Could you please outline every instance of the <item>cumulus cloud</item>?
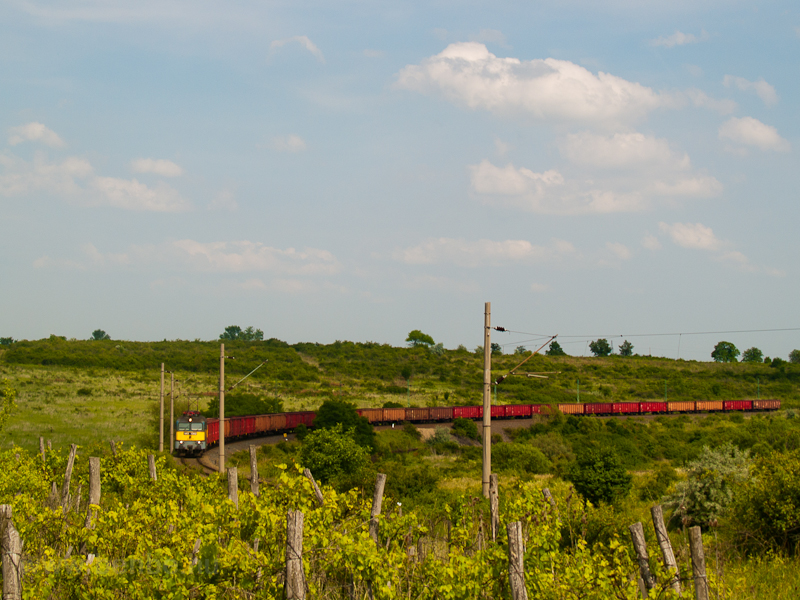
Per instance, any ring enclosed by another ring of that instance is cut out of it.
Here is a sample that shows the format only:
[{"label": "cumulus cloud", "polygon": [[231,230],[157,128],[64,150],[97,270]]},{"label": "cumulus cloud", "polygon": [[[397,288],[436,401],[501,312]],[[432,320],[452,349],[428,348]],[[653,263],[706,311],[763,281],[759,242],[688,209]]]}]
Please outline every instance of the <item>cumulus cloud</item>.
[{"label": "cumulus cloud", "polygon": [[774,87],[761,78],[757,81],[753,82],[741,77],[737,77],[729,75],[725,75],[723,79],[723,85],[726,87],[734,86],[741,91],[754,91],[759,98],[768,106],[774,106],[778,101],[778,97]]},{"label": "cumulus cloud", "polygon": [[650,41],[651,46],[661,46],[670,48],[683,45],[692,44],[708,40],[709,36],[707,32],[703,30],[699,36],[690,33],[688,34],[676,30],[671,36],[662,36]]},{"label": "cumulus cloud", "polygon": [[660,242],[656,236],[649,234],[643,238],[641,243],[643,247],[649,250],[657,250],[662,247]]},{"label": "cumulus cloud", "polygon": [[711,198],[721,192],[722,186],[716,179],[692,168],[688,155],[672,149],[667,141],[635,132],[600,135],[590,131],[566,135],[559,144],[561,153],[571,164],[562,169],[552,169],[540,172],[510,164],[500,168],[487,160],[469,167],[472,191],[485,203],[505,205],[546,214],[584,214],[640,211],[666,199]]},{"label": "cumulus cloud", "polygon": [[675,223],[671,225],[661,222],[659,225],[659,229],[670,237],[675,244],[684,248],[707,250],[716,250],[720,248],[721,243],[715,236],[712,229],[699,223]]},{"label": "cumulus cloud", "polygon": [[632,256],[631,250],[624,245],[618,242],[609,242],[606,244],[606,248],[612,255],[621,260],[629,260]]},{"label": "cumulus cloud", "polygon": [[790,143],[779,135],[775,127],[767,125],[756,119],[751,117],[736,118],[734,117],[722,124],[719,129],[719,138],[723,140],[729,140],[742,145],[755,146],[763,150],[772,150],[782,152],[788,152],[791,148]]},{"label": "cumulus cloud", "polygon": [[41,123],[36,122],[32,122],[27,124],[14,127],[9,130],[8,143],[12,146],[28,141],[37,141],[53,148],[59,148],[65,146],[64,141],[53,131]]},{"label": "cumulus cloud", "polygon": [[190,209],[190,204],[180,194],[177,190],[160,181],[155,187],[150,187],[134,179],[129,180],[118,178],[97,176],[92,179],[90,186],[99,193],[99,198],[93,204],[110,206],[128,210],[162,212],[180,212]]},{"label": "cumulus cloud", "polygon": [[296,153],[304,151],[306,148],[306,142],[299,136],[295,134],[290,134],[283,136],[277,136],[273,138],[272,143],[274,149],[281,152],[292,153]]},{"label": "cumulus cloud", "polygon": [[729,99],[716,99],[709,96],[704,92],[698,89],[692,88],[676,95],[676,101],[680,101],[681,97],[685,95],[691,103],[693,105],[700,108],[707,108],[716,112],[722,115],[730,114],[736,110],[737,106],[736,102]]},{"label": "cumulus cloud", "polygon": [[600,71],[597,76],[585,68],[568,61],[549,58],[524,61],[516,58],[500,58],[489,52],[485,45],[477,42],[463,42],[449,45],[443,52],[423,60],[419,65],[407,65],[397,74],[396,87],[427,94],[440,94],[450,101],[475,109],[482,109],[497,113],[523,112],[540,119],[592,122],[614,121],[627,122],[641,117],[657,107],[674,104],[673,98],[663,97],[646,86]]},{"label": "cumulus cloud", "polygon": [[135,173],[151,173],[167,177],[177,177],[184,174],[184,170],[178,165],[170,160],[163,159],[142,158],[131,161],[131,170]]},{"label": "cumulus cloud", "polygon": [[284,45],[294,43],[299,44],[317,58],[321,63],[325,64],[325,59],[319,48],[306,36],[302,35],[303,36],[295,36],[285,39],[272,41],[270,47],[271,51],[283,47]]},{"label": "cumulus cloud", "polygon": [[550,246],[542,246],[534,245],[525,240],[514,240],[496,241],[485,239],[474,241],[450,238],[435,238],[405,249],[397,250],[392,254],[395,259],[406,264],[429,264],[450,263],[465,267],[475,267],[489,265],[501,265],[511,263],[535,263],[548,262],[577,252],[571,243],[561,240],[553,240]]}]

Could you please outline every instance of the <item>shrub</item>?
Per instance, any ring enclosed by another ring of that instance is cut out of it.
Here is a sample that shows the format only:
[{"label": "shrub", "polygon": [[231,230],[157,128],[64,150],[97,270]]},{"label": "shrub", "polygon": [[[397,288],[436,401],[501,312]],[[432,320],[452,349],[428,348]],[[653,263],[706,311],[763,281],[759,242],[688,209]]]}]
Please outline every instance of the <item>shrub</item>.
[{"label": "shrub", "polygon": [[481,439],[475,422],[470,419],[461,418],[457,418],[453,420],[452,431],[453,434],[475,440]]},{"label": "shrub", "polygon": [[403,432],[417,440],[421,440],[421,433],[416,426],[409,422],[403,422]]},{"label": "shrub", "polygon": [[308,435],[304,441],[300,454],[302,465],[309,468],[317,479],[323,482],[330,483],[340,489],[345,489],[354,484],[358,485],[363,482],[368,472],[369,456],[366,450],[355,442],[352,435],[352,431],[345,430],[340,423],[330,427],[316,430]]},{"label": "shrub", "polygon": [[600,502],[612,503],[628,494],[631,488],[632,477],[621,465],[618,457],[611,448],[585,449],[579,456],[568,472],[567,479],[573,483],[577,492],[586,500],[597,506]]},{"label": "shrub", "polygon": [[492,458],[493,466],[499,470],[536,474],[547,473],[551,470],[552,465],[545,455],[539,449],[532,445],[521,443],[503,443],[493,444],[492,451]]}]

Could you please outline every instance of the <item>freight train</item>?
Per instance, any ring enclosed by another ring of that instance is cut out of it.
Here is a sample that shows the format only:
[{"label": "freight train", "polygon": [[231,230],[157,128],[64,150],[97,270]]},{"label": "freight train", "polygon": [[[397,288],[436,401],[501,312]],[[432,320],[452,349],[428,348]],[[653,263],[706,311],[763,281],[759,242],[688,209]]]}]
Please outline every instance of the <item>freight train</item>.
[{"label": "freight train", "polygon": [[[616,416],[727,412],[773,411],[781,408],[781,400],[767,399],[748,400],[611,402],[555,404],[491,405],[491,419],[530,418],[535,415],[552,413],[557,410],[566,415]],[[357,409],[358,414],[375,425],[405,422],[418,423],[448,422],[458,418],[481,420],[483,416],[483,406],[455,406],[451,407],[367,408]],[[301,425],[312,427],[316,414],[312,411],[233,417],[225,419],[225,440],[289,432]],[[219,442],[219,419],[208,418],[206,422],[206,446],[213,446]]]}]

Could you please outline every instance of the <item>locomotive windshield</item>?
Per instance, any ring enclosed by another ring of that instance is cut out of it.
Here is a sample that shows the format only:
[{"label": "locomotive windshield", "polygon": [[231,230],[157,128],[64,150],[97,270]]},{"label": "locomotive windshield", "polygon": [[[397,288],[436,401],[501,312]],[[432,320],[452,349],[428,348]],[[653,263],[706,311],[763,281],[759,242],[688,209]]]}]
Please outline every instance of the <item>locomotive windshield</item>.
[{"label": "locomotive windshield", "polygon": [[204,431],[204,424],[201,422],[178,422],[178,431]]}]

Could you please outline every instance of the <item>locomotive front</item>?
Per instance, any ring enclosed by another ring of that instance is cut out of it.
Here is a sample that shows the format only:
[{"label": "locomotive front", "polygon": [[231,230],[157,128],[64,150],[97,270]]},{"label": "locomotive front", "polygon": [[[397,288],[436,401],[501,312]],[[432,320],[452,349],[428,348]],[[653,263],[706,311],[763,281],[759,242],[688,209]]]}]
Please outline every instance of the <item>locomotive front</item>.
[{"label": "locomotive front", "polygon": [[203,453],[207,446],[207,427],[206,418],[197,411],[185,411],[182,416],[177,419],[173,450],[179,454],[188,455],[199,455]]}]

